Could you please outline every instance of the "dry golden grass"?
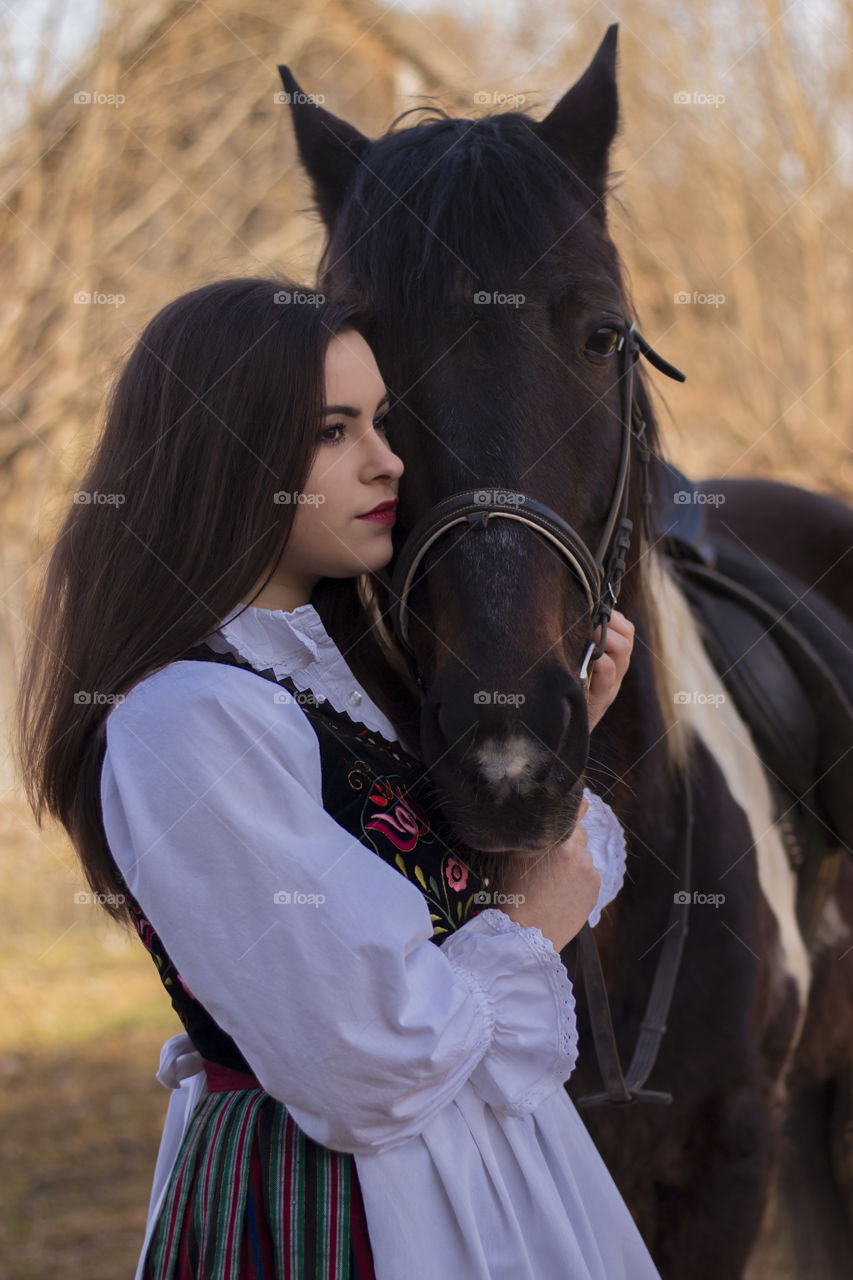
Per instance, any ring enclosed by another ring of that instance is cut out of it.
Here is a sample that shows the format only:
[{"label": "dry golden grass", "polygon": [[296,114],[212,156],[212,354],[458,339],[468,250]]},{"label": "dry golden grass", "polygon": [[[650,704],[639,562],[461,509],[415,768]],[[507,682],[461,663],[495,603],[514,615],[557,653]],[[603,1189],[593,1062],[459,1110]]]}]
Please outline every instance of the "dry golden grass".
[{"label": "dry golden grass", "polygon": [[[111,1280],[133,1276],[144,1233],[147,1206],[162,1121],[165,1093],[150,1075],[158,1038],[147,1025],[99,1034],[92,1042],[4,1056],[2,1060],[2,1093],[0,1105],[0,1158],[3,1168],[3,1211],[0,1215],[0,1275],[9,1280]],[[123,998],[118,982],[110,994]]]},{"label": "dry golden grass", "polygon": [[150,960],[138,939],[116,928],[97,906],[76,903],[73,896],[84,889],[68,844],[61,835],[37,832],[23,804],[8,796],[0,809],[0,937],[0,1158],[3,1192],[0,1220],[0,1276],[13,1280],[108,1280],[132,1275],[142,1239],[157,1148],[169,1095],[154,1078],[161,1041],[181,1029]]}]

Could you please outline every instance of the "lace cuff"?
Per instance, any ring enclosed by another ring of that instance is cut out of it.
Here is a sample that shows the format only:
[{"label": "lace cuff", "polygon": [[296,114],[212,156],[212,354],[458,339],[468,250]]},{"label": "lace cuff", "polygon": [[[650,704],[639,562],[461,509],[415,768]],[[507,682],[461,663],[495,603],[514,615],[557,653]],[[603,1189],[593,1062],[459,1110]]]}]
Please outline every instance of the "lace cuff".
[{"label": "lace cuff", "polygon": [[623,829],[617,817],[606,803],[588,788],[584,788],[584,794],[588,799],[589,807],[581,822],[588,833],[588,847],[601,879],[601,884],[597,901],[588,919],[589,927],[595,927],[599,922],[602,910],[614,899],[623,884],[626,865],[626,849]]},{"label": "lace cuff", "polygon": [[466,980],[490,1030],[489,1047],[468,1080],[484,1101],[500,1112],[519,1117],[526,1116],[570,1077],[577,1060],[577,1030],[572,983],[556,950],[536,926],[523,926],[498,909],[485,909],[445,940],[441,948],[456,972]]}]

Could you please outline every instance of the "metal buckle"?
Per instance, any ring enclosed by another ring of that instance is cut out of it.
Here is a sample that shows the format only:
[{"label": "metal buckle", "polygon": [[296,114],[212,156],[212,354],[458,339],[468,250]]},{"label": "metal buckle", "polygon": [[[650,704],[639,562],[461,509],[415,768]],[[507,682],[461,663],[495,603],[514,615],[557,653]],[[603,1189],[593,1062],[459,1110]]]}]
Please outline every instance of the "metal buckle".
[{"label": "metal buckle", "polygon": [[633,1089],[627,1086],[631,1096],[626,1099],[613,1099],[606,1091],[583,1095],[575,1103],[576,1108],[583,1109],[608,1103],[617,1107],[630,1107],[639,1102],[657,1103],[664,1105],[671,1105],[673,1101],[673,1096],[670,1092],[641,1089]]},{"label": "metal buckle", "polygon": [[595,641],[591,641],[585,653],[579,674],[579,682],[584,692],[585,696],[588,701],[590,676],[589,665],[591,657],[596,647]]}]

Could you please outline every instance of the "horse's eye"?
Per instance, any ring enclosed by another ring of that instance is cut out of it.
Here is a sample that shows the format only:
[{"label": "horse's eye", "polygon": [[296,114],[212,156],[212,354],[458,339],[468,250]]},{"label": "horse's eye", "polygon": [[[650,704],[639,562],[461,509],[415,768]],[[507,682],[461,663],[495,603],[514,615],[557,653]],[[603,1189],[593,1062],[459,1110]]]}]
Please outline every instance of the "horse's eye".
[{"label": "horse's eye", "polygon": [[585,349],[589,353],[604,357],[612,355],[616,349],[620,335],[618,331],[611,327],[600,327],[588,338]]}]

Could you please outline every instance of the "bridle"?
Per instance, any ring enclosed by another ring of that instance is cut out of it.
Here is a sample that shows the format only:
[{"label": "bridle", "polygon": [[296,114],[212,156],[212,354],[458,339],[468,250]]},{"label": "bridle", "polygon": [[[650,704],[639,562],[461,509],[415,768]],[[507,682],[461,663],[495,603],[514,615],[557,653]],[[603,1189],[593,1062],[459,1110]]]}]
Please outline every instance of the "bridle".
[{"label": "bridle", "polygon": [[[621,326],[617,349],[619,364],[621,446],[618,470],[613,495],[597,548],[593,553],[576,530],[550,507],[529,496],[510,489],[484,487],[460,491],[440,500],[416,523],[397,556],[389,586],[391,600],[388,612],[395,637],[413,678],[422,690],[426,688],[409,641],[408,600],[419,568],[428,551],[451,529],[463,525],[465,534],[486,529],[493,518],[509,519],[529,528],[555,548],[576,576],[586,596],[589,623],[586,649],[578,676],[587,697],[592,665],[604,653],[608,621],[617,602],[634,522],[627,516],[632,442],[634,438],[640,474],[640,489],[645,537],[650,541],[649,510],[652,501],[649,480],[650,452],[645,441],[646,423],[633,393],[633,371],[640,354],[668,377],[684,382],[686,376],[656,353],[626,318]],[[601,634],[597,644],[591,637],[600,624]]]},{"label": "bridle", "polygon": [[[547,505],[510,489],[468,489],[441,499],[415,524],[398,555],[390,581],[381,575],[392,596],[389,611],[392,629],[415,682],[426,691],[417,660],[409,642],[408,598],[425,555],[448,530],[462,525],[464,536],[486,528],[495,517],[517,521],[556,548],[577,578],[586,596],[588,615],[587,645],[578,676],[587,699],[592,666],[604,651],[608,623],[618,599],[634,522],[627,516],[632,440],[636,441],[644,535],[651,542],[649,510],[652,502],[649,469],[651,455],[645,437],[647,425],[634,394],[634,366],[641,355],[668,377],[684,382],[686,376],[656,353],[626,318],[622,323],[618,342],[621,440],[619,466],[612,499],[597,547],[594,554],[574,528]],[[694,822],[691,780],[685,775],[685,839],[680,880],[682,892],[675,895],[640,1031],[627,1072],[622,1070],[596,938],[587,922],[577,934],[577,949],[583,972],[595,1049],[605,1088],[577,1099],[579,1109],[605,1104],[628,1106],[641,1102],[672,1104],[672,1094],[643,1087],[656,1061],[673,996],[687,931],[692,877],[692,843]],[[600,624],[601,634],[597,644],[592,635]]]}]

